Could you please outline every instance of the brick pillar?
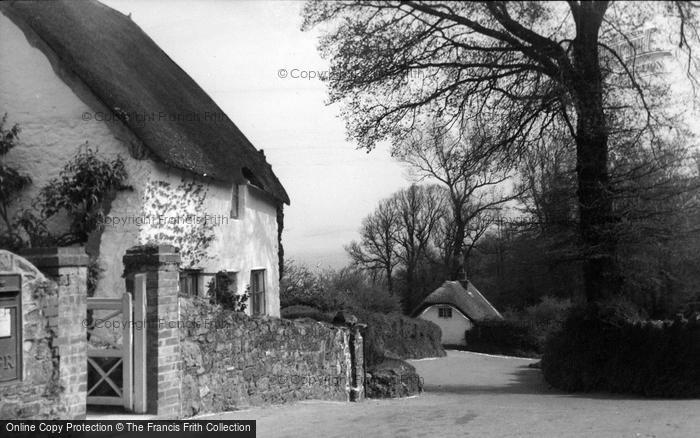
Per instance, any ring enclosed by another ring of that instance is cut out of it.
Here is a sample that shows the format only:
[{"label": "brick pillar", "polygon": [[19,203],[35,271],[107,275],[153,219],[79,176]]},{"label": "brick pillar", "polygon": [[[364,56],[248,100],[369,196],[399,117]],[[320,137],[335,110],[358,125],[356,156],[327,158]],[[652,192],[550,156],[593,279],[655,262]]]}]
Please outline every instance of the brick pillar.
[{"label": "brick pillar", "polygon": [[59,384],[62,388],[57,409],[61,419],[84,419],[86,411],[87,373],[87,335],[84,323],[87,312],[87,267],[89,259],[82,247],[54,247],[50,248],[33,248],[23,251],[23,256],[46,275],[57,283],[57,307],[50,316],[50,325],[55,327],[58,337],[55,341],[58,351]]},{"label": "brick pillar", "polygon": [[178,326],[179,320],[178,294],[179,290],[179,269],[180,257],[178,249],[170,245],[145,245],[129,248],[123,258],[127,292],[134,292],[134,274],[144,273],[147,275],[146,284],[146,365],[147,409],[148,413],[167,418],[179,418],[181,410],[180,367],[180,342]]}]

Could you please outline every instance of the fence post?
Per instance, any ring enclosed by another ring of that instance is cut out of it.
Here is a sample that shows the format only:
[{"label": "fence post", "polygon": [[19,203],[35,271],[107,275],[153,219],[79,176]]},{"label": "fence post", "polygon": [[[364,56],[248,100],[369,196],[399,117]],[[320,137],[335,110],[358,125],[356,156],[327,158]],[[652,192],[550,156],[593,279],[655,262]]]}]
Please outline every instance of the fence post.
[{"label": "fence post", "polygon": [[146,372],[146,284],[147,274],[135,274],[134,278],[133,301],[133,320],[136,321],[136,329],[134,332],[133,356],[134,360],[134,378],[133,383],[134,387],[133,404],[133,409],[135,413],[147,413],[147,408],[146,389],[147,385]]},{"label": "fence post", "polygon": [[[128,322],[122,325],[122,347],[123,353],[122,357],[123,377],[122,387],[124,404],[125,409],[129,410],[133,410],[133,343],[133,325]],[[126,321],[132,321],[132,302],[131,295],[127,294],[123,294],[122,299],[122,318]]]}]

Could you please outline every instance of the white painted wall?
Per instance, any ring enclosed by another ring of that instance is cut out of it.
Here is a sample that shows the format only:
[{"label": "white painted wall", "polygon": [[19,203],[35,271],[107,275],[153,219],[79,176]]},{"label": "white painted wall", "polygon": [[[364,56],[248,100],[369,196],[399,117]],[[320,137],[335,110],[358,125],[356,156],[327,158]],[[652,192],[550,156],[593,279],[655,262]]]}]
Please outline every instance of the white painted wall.
[{"label": "white painted wall", "polygon": [[424,310],[418,317],[432,322],[438,325],[442,331],[442,345],[466,345],[465,336],[465,332],[473,327],[473,323],[458,310],[452,306],[446,306],[452,308],[452,318],[443,318],[439,317],[438,309],[447,305],[432,305]]},{"label": "white painted wall", "polygon": [[[129,153],[130,146],[141,142],[120,122],[94,121],[94,113],[110,113],[76,77],[62,70],[54,57],[35,47],[14,23],[0,12],[0,95],[0,115],[8,113],[8,125],[19,124],[21,129],[18,146],[7,155],[7,164],[33,177],[33,183],[25,192],[20,206],[27,206],[45,184],[57,176],[63,166],[86,141],[105,158],[112,158],[118,154],[124,158],[132,191],[119,192],[112,205],[109,217],[138,217],[144,215],[144,196],[149,185],[156,181],[167,181],[175,188],[183,180],[193,181],[193,174],[147,160],[135,160]],[[238,272],[238,288],[241,293],[249,282],[251,269],[266,269],[266,308],[268,314],[279,317],[278,247],[275,203],[266,194],[251,186],[240,187],[245,209],[240,220],[230,219],[231,185],[199,177],[206,191],[205,203],[196,214],[227,218],[213,228],[214,239],[209,248],[210,258],[198,266],[209,272],[225,270]],[[106,226],[100,242],[100,264],[106,270],[98,285],[98,295],[111,296],[124,292],[122,257],[128,247],[147,242],[152,232],[148,225],[140,225],[133,221]],[[91,120],[84,120],[84,114],[91,114]],[[56,227],[66,224],[57,220]],[[34,44],[42,44],[30,37]]]},{"label": "white painted wall", "polygon": [[[239,293],[243,293],[250,281],[250,270],[264,269],[266,273],[266,314],[279,317],[279,282],[276,210],[274,202],[263,192],[249,185],[240,187],[242,213],[237,220],[230,218],[232,185],[203,178],[195,178],[191,173],[149,162],[149,169],[136,179],[133,192],[120,192],[113,203],[109,215],[115,224],[104,228],[100,249],[101,266],[115,266],[119,269],[109,269],[99,286],[101,292],[115,287],[123,291],[121,257],[128,248],[138,243],[142,244],[157,240],[162,243],[176,243],[154,238],[159,228],[150,222],[158,212],[144,211],[145,190],[155,181],[165,181],[173,188],[185,181],[194,181],[202,185],[206,193],[204,204],[199,211],[178,210],[175,214],[184,216],[189,214],[200,220],[206,215],[212,217],[214,239],[207,250],[208,257],[194,267],[213,273],[221,270],[237,272],[237,288]],[[173,217],[173,212],[165,212],[164,217]],[[132,218],[141,218],[139,226]],[[205,290],[207,284],[200,284],[200,290]],[[183,257],[183,266],[189,261]]]}]

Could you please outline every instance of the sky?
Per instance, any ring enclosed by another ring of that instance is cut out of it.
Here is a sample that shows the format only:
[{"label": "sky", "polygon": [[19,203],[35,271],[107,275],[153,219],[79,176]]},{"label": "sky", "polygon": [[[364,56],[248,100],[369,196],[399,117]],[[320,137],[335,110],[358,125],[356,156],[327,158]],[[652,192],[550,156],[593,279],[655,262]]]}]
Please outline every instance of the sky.
[{"label": "sky", "polygon": [[361,220],[374,209],[380,199],[409,184],[408,171],[391,158],[387,147],[379,147],[368,154],[347,140],[344,121],[338,117],[339,107],[326,105],[327,93],[325,83],[317,78],[328,71],[328,62],[317,53],[318,35],[314,32],[301,32],[301,12],[303,1],[245,1],[201,0],[196,2],[164,0],[100,0],[105,4],[131,17],[161,48],[205,90],[258,149],[264,149],[267,159],[291,198],[291,206],[285,207],[285,227],[283,237],[285,256],[313,267],[341,267],[348,262],[343,246],[357,238]]}]

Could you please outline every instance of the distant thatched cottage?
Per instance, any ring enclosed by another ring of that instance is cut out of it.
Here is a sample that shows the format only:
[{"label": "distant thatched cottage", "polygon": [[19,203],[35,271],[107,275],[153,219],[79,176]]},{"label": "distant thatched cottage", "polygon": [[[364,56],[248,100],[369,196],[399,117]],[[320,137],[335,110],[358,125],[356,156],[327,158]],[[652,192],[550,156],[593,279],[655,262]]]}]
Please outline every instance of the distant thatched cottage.
[{"label": "distant thatched cottage", "polygon": [[421,304],[416,308],[412,315],[432,322],[438,325],[442,331],[442,345],[466,345],[465,336],[466,331],[471,329],[481,321],[490,320],[503,320],[502,316],[495,308],[476,288],[470,281],[447,281],[425,298]]},{"label": "distant thatched cottage", "polygon": [[250,288],[249,312],[279,316],[279,287],[278,283],[283,204],[289,204],[289,198],[262,152],[258,151],[215,102],[128,17],[100,3],[93,1],[11,2],[0,4],[0,114],[8,113],[8,123],[21,125],[20,144],[7,155],[7,164],[32,177],[34,183],[24,193],[18,208],[28,206],[41,187],[50,182],[87,141],[104,158],[124,157],[131,190],[118,192],[112,202],[104,229],[88,240],[87,251],[96,255],[105,272],[98,284],[96,296],[117,296],[124,292],[122,257],[130,246],[151,242],[171,243],[181,249],[183,264],[181,291],[200,294],[216,271],[227,271],[238,293]]}]

